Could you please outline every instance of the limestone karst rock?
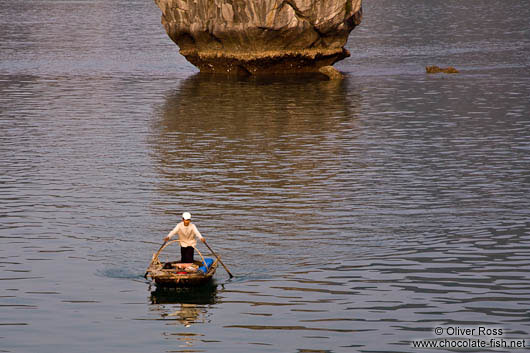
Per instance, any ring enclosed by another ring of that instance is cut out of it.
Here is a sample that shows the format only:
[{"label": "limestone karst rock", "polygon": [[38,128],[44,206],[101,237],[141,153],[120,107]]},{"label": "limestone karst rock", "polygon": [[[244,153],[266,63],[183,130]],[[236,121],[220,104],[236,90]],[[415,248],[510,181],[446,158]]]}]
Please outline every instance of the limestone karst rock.
[{"label": "limestone karst rock", "polygon": [[361,0],[154,0],[162,12],[162,22],[169,36],[180,48],[180,53],[203,72],[242,73],[266,73],[318,71],[321,67],[330,65],[351,55],[344,47],[352,29],[360,23],[362,15]]}]

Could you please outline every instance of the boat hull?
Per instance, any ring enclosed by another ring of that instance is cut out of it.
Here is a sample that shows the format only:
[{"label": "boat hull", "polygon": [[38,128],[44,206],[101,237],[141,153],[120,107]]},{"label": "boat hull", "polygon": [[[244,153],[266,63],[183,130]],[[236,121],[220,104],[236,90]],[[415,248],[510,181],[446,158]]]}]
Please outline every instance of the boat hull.
[{"label": "boat hull", "polygon": [[208,282],[212,280],[212,276],[208,276],[180,276],[176,277],[168,276],[157,276],[153,278],[157,287],[190,287],[203,285]]},{"label": "boat hull", "polygon": [[192,263],[183,263],[175,261],[169,262],[161,262],[158,255],[169,245],[178,242],[178,240],[172,240],[164,243],[156,253],[154,253],[150,264],[145,274],[144,278],[150,277],[155,283],[157,287],[191,287],[203,285],[211,280],[218,266],[219,259],[204,258],[197,248],[193,247],[201,257],[200,261],[197,260]]},{"label": "boat hull", "polygon": [[217,268],[217,261],[209,268],[207,273],[203,273],[199,271],[191,273],[179,273],[174,270],[168,269],[159,268],[152,271],[148,271],[148,275],[153,279],[157,287],[191,287],[200,286],[210,282]]}]

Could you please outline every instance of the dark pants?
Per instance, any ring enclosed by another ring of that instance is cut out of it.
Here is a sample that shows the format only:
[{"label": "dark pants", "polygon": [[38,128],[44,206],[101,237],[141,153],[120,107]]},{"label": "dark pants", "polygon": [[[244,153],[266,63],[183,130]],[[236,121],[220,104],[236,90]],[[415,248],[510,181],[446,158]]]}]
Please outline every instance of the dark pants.
[{"label": "dark pants", "polygon": [[194,249],[193,247],[181,247],[181,262],[184,263],[193,263]]}]

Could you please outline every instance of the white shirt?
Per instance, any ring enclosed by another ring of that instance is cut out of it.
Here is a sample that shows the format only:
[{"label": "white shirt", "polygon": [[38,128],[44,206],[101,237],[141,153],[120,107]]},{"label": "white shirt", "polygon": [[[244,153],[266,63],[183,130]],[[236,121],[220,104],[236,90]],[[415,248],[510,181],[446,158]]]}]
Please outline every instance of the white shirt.
[{"label": "white shirt", "polygon": [[196,246],[196,237],[202,240],[202,236],[195,225],[191,223],[187,226],[184,225],[184,222],[179,222],[175,227],[167,236],[170,240],[174,235],[178,234],[181,248],[182,247]]}]

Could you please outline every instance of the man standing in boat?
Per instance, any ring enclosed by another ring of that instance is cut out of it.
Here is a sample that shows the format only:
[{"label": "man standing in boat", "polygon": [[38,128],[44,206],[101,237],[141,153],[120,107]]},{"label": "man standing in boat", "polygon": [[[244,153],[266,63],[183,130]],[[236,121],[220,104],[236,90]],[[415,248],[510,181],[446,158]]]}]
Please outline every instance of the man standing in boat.
[{"label": "man standing in boat", "polygon": [[194,248],[196,244],[196,238],[200,239],[205,244],[205,239],[200,233],[195,225],[191,223],[191,214],[188,212],[184,212],[182,215],[182,222],[179,222],[175,227],[164,239],[165,242],[169,241],[174,235],[178,234],[180,244],[181,248],[181,263],[192,263],[194,254]]}]

